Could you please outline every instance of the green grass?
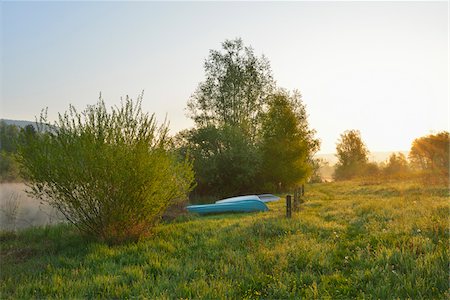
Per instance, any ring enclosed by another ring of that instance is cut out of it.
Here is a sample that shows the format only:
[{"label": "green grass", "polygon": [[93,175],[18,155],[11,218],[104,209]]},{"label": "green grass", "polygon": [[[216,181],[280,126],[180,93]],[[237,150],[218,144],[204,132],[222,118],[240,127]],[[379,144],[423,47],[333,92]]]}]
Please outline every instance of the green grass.
[{"label": "green grass", "polygon": [[14,234],[4,232],[0,236],[0,258],[1,298],[149,298],[153,299],[192,298],[198,299],[245,298],[296,299],[300,298],[339,299],[359,298],[366,299],[445,299],[449,298],[449,205],[447,188],[423,187],[405,183],[396,183],[377,185],[359,185],[355,183],[327,183],[307,186],[305,202],[292,219],[285,219],[284,201],[268,204],[271,210],[267,213],[219,215],[188,218],[157,226],[152,237],[137,243],[119,246],[110,246],[84,240],[68,225],[31,229]]}]

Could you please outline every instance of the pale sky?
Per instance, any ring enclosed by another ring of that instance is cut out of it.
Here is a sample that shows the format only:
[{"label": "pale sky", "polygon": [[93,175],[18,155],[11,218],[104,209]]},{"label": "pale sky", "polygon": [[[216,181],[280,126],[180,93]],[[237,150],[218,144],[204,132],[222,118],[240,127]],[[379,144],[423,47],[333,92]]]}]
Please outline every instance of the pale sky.
[{"label": "pale sky", "polygon": [[71,104],[80,109],[96,102],[101,91],[108,106],[120,104],[120,96],[129,95],[134,98],[144,89],[144,110],[155,113],[161,122],[167,113],[172,133],[194,125],[185,115],[186,102],[204,76],[203,63],[211,49],[220,49],[223,40],[239,37],[259,55],[263,54],[270,60],[274,77],[280,87],[300,90],[307,108],[310,126],[315,129],[322,144],[320,153],[333,153],[340,134],[348,129],[359,129],[370,151],[408,150],[413,139],[430,133],[449,129],[448,36],[448,2],[158,2],[1,2],[1,95],[0,118],[32,120],[47,106],[52,121]]}]

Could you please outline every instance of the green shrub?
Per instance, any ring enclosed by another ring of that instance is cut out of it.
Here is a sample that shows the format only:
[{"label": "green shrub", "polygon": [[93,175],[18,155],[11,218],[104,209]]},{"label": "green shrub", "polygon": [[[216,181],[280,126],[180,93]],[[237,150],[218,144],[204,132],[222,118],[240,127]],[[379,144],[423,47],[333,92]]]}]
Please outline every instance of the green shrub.
[{"label": "green shrub", "polygon": [[31,194],[61,211],[67,219],[82,231],[98,239],[114,243],[137,239],[149,233],[152,227],[172,201],[185,197],[192,188],[193,174],[191,163],[187,161],[178,161],[169,149],[168,126],[164,124],[158,127],[153,115],[141,112],[142,97],[135,103],[127,97],[120,107],[113,107],[109,112],[101,98],[96,105],[89,106],[80,114],[72,105],[68,112],[64,113],[53,126],[44,128],[43,124],[47,123],[46,114],[42,114],[37,133],[28,135],[19,148],[19,158],[23,174],[31,188]]}]

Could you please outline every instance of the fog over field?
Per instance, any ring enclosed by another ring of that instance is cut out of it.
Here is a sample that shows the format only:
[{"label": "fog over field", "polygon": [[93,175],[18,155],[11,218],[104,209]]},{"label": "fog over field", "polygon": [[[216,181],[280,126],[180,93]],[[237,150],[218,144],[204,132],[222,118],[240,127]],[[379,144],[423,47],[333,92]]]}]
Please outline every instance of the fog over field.
[{"label": "fog over field", "polygon": [[[369,155],[369,160],[378,163],[385,162],[385,161],[390,158],[388,157],[394,153],[401,153],[408,157],[409,151],[403,150],[398,150],[400,151],[396,151],[374,152],[370,152]],[[338,158],[337,158],[335,153],[319,153],[321,154],[317,154],[313,157],[327,161],[330,165],[334,165],[338,162]]]},{"label": "fog over field", "polygon": [[0,229],[12,230],[25,228],[32,226],[40,226],[60,222],[65,219],[53,208],[46,204],[43,204],[39,201],[29,196],[25,191],[27,187],[24,183],[0,183]]}]

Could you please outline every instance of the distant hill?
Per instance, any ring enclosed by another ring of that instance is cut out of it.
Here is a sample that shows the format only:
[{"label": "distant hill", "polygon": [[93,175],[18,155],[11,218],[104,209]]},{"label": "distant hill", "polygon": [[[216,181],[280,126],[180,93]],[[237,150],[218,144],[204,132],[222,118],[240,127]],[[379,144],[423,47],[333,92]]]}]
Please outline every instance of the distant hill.
[{"label": "distant hill", "polygon": [[[0,119],[0,122],[3,122],[7,125],[14,125],[20,128],[24,128],[29,125],[32,125],[37,131],[36,122],[34,121],[19,120],[5,119]],[[50,128],[54,127],[50,125],[44,125],[42,128],[42,130],[47,131],[49,131]]]},{"label": "distant hill", "polygon": [[31,121],[21,120],[2,119],[0,119],[0,120],[6,123],[8,125],[14,125],[23,128],[27,126],[27,125],[31,125],[35,127],[35,122]]}]

